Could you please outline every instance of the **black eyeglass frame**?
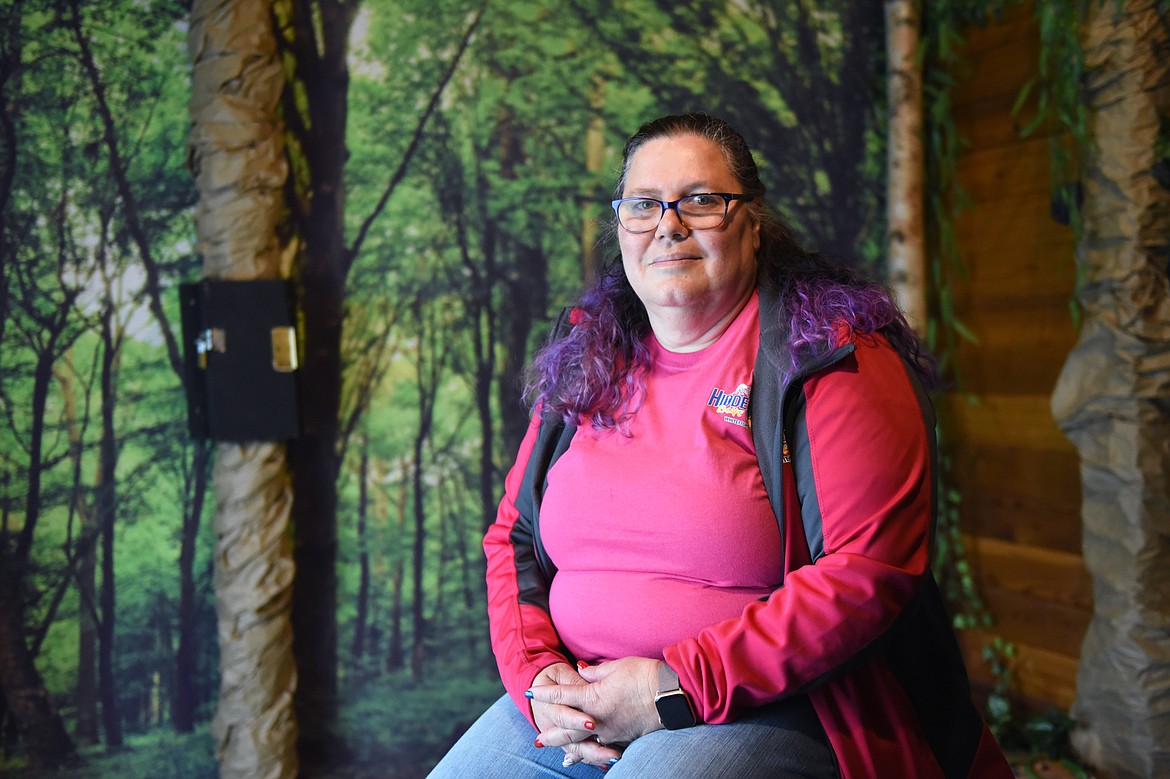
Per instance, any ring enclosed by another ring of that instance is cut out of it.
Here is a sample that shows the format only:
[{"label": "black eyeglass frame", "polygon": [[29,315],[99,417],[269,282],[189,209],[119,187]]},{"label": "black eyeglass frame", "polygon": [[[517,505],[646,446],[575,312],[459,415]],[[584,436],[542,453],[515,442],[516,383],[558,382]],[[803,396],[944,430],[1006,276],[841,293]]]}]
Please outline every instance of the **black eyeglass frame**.
[{"label": "black eyeglass frame", "polygon": [[[713,192],[692,193],[671,201],[664,201],[644,196],[629,197],[612,200],[611,206],[620,225],[629,232],[636,234],[640,234],[653,231],[658,225],[668,209],[673,210],[680,222],[690,230],[702,230],[717,229],[725,224],[732,200],[749,202],[755,199],[753,195]],[[689,198],[708,196],[723,198],[724,204],[724,213],[719,223],[708,227],[694,227],[688,224],[678,209],[678,204]],[[649,201],[659,203],[661,210],[658,218],[651,226],[644,230],[632,230],[621,221],[619,209],[622,203],[633,201]]]}]

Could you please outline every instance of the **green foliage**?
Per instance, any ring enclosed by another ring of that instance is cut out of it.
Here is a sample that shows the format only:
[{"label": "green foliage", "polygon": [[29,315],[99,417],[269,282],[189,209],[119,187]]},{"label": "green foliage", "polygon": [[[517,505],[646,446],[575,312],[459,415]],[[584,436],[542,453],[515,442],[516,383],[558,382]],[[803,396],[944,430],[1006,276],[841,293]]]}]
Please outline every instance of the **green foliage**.
[{"label": "green foliage", "polygon": [[[0,314],[0,452],[5,552],[13,551],[12,533],[23,526],[33,532],[25,616],[28,636],[49,694],[68,716],[75,716],[80,615],[93,609],[92,600],[78,595],[77,544],[98,530],[96,510],[102,359],[110,356],[111,382],[103,392],[115,402],[111,421],[118,460],[114,525],[116,616],[114,641],[115,691],[129,731],[165,724],[173,675],[178,529],[190,499],[189,442],[184,440],[181,390],[160,343],[160,325],[146,310],[141,246],[130,236],[128,215],[134,212],[161,273],[172,283],[195,267],[189,231],[195,189],[183,164],[188,123],[186,111],[188,75],[182,3],[105,1],[77,5],[28,0],[5,12],[0,109],[4,114],[3,209],[0,213]],[[205,701],[215,689],[215,641],[205,640],[195,674]],[[115,147],[133,197],[121,198],[113,179],[111,148]],[[202,635],[214,637],[213,615],[209,626],[209,587],[203,587]],[[99,119],[107,107],[115,121],[109,135]],[[209,534],[196,563],[207,571]],[[36,388],[44,393],[43,412],[33,402]],[[110,337],[102,338],[102,319],[109,323]]]},{"label": "green foliage", "polygon": [[1004,748],[1010,750],[1027,750],[1059,760],[1067,760],[1075,757],[1070,744],[1070,735],[1076,723],[1067,714],[1057,711],[1049,711],[1022,722],[1013,723],[1002,731],[999,737]]},{"label": "green foliage", "polygon": [[[83,765],[72,769],[59,769],[49,774],[55,779],[98,779],[102,777],[140,777],[152,779],[213,779],[220,774],[214,756],[214,740],[205,724],[190,734],[177,734],[161,729],[142,735],[134,735],[127,738],[125,748],[113,754],[107,754],[102,746],[79,750]],[[47,775],[26,769],[22,760],[5,761],[0,758],[0,775],[14,779],[33,779]]]},{"label": "green foliage", "polygon": [[434,663],[444,670],[420,683],[405,674],[389,674],[370,679],[355,680],[348,684],[343,719],[352,755],[343,771],[319,777],[423,777],[479,714],[504,693],[494,665],[482,658],[471,658],[437,650]]},{"label": "green foliage", "polygon": [[[1054,204],[1066,215],[1078,244],[1083,230],[1080,212],[1080,161],[1090,144],[1086,104],[1083,98],[1085,55],[1081,42],[1082,23],[1090,4],[1109,0],[1059,0],[1055,2],[1035,4],[1041,43],[1037,77],[1027,82],[1021,91],[1014,108],[1016,113],[1035,96],[1035,116],[1021,131],[1025,137],[1044,125],[1052,130],[1049,138],[1052,198]],[[1080,325],[1080,310],[1075,298],[1069,300],[1070,313],[1075,325]],[[1076,289],[1081,287],[1084,269],[1078,263]]]}]

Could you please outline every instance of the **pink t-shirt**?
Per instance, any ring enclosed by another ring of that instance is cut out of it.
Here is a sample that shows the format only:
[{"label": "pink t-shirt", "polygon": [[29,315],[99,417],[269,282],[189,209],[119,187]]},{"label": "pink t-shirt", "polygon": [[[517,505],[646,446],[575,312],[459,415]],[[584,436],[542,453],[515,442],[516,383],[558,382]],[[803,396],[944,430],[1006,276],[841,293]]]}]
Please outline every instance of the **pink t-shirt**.
[{"label": "pink t-shirt", "polygon": [[540,530],[543,543],[558,571],[550,589],[550,612],[559,635],[574,656],[590,662],[627,656],[661,657],[663,647],[696,634],[711,623],[739,615],[746,604],[770,593],[782,580],[780,534],[760,474],[746,414],[758,341],[758,302],[755,295],[718,341],[700,352],[682,354],[666,351],[651,335],[647,341],[654,357],[644,401],[630,424],[631,436],[581,425],[566,453],[551,468],[542,505]]}]

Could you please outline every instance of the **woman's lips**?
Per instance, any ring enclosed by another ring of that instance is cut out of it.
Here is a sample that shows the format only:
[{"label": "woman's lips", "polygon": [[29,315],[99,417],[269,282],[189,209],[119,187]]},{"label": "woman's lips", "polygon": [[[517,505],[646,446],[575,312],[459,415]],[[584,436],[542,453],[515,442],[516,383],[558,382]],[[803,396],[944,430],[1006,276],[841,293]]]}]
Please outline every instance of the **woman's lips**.
[{"label": "woman's lips", "polygon": [[696,261],[701,258],[692,255],[680,254],[672,254],[659,257],[651,260],[650,265],[654,265],[690,261]]}]

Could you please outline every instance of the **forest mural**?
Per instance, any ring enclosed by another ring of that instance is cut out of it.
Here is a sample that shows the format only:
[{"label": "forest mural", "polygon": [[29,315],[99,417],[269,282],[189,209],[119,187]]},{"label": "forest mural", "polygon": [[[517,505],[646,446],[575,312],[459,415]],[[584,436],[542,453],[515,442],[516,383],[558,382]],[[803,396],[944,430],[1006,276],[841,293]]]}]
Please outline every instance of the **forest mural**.
[{"label": "forest mural", "polygon": [[[303,386],[309,430],[288,448],[297,493],[325,492],[310,514],[293,515],[299,589],[295,598],[301,734],[317,740],[302,775],[419,777],[501,689],[487,642],[481,540],[528,416],[520,400],[521,368],[558,310],[614,252],[607,242],[608,204],[624,138],[642,122],[668,112],[703,109],[726,117],[753,144],[772,200],[810,244],[880,272],[884,238],[881,4],[829,0],[722,0],[682,5],[662,0],[521,0],[485,4],[456,0],[276,0],[269,6],[282,40],[289,218],[310,258],[290,262],[306,312],[335,324],[335,346],[323,356],[339,379]],[[0,772],[89,762],[80,775],[215,776],[215,740],[208,732],[220,689],[212,533],[214,446],[187,433],[177,289],[204,274],[193,227],[198,196],[191,154],[190,4],[163,0],[13,0],[0,7],[0,698]],[[331,320],[312,309],[323,298],[336,309]],[[313,271],[322,256],[333,258],[328,274]]]}]

